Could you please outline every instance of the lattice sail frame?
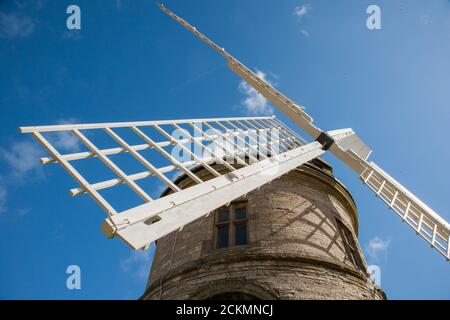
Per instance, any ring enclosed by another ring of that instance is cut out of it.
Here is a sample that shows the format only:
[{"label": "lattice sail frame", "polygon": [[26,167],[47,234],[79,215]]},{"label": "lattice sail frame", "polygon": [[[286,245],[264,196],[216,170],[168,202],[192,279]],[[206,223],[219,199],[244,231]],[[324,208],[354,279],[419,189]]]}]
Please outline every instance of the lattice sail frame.
[{"label": "lattice sail frame", "polygon": [[363,183],[367,185],[372,192],[386,203],[388,207],[398,214],[400,218],[414,229],[418,235],[422,237],[450,262],[450,224],[403,186],[374,163],[367,161],[372,152],[359,137],[350,128],[325,132],[313,124],[313,118],[305,112],[304,107],[280,92],[269,83],[259,77],[225,50],[200,32],[193,26],[160,4],[159,6],[161,10],[208,45],[225,59],[229,68],[271,102],[305,132],[323,145],[324,150],[328,150],[357,174]]},{"label": "lattice sail frame", "polygon": [[[371,151],[352,129],[324,131],[314,125],[312,117],[304,111],[304,107],[284,95],[184,20],[161,5],[160,9],[186,28],[225,58],[229,68],[271,102],[305,132],[316,141],[308,143],[295,132],[273,117],[248,118],[209,119],[70,125],[20,128],[23,133],[31,133],[52,155],[41,159],[42,164],[59,162],[81,186],[71,190],[71,195],[90,194],[109,215],[101,229],[109,236],[117,235],[135,249],[145,248],[153,241],[169,233],[223,205],[319,156],[328,150],[355,172],[366,185],[426,241],[449,261],[450,257],[450,225],[439,215],[373,162],[368,160]],[[222,150],[237,162],[242,168],[228,168],[231,172],[222,174],[209,165],[215,162],[228,167],[215,153],[216,149],[212,149],[209,157],[198,157],[194,154],[189,162],[178,162],[163,148],[174,145],[182,149],[184,141],[199,145],[199,141],[210,141],[214,144],[215,135],[232,147]],[[123,184],[128,185],[145,203],[119,213],[100,195],[99,191]],[[69,162],[93,157],[98,158],[118,177],[90,184]],[[181,140],[174,139],[162,129],[161,125],[181,126],[196,122],[226,124],[213,133],[202,135],[200,139],[191,136]],[[63,155],[42,135],[47,132],[71,131],[90,151]],[[174,192],[160,199],[153,200],[136,182],[155,175]],[[146,171],[128,175],[107,156],[127,152],[146,167]],[[100,149],[81,130],[103,129],[120,147]],[[163,174],[179,169],[198,184],[183,191]],[[138,152],[153,148],[171,161],[171,165],[158,168]],[[113,128],[130,128],[144,140],[144,144],[130,145],[116,133]],[[158,143],[142,132],[141,127],[154,127],[168,140]],[[274,152],[271,138],[259,140],[260,130],[280,130],[275,140],[280,147]],[[189,167],[193,165],[201,165],[215,177],[204,182]],[[226,133],[226,128],[232,121],[239,123],[238,135]],[[242,143],[229,143],[231,137],[235,138]],[[263,149],[271,151],[264,155]]]},{"label": "lattice sail frame", "polygon": [[[69,190],[72,196],[88,194],[105,210],[108,216],[102,226],[102,230],[108,237],[119,236],[134,249],[145,248],[152,242],[166,234],[179,228],[199,217],[272,180],[323,153],[319,143],[309,144],[294,131],[274,117],[244,117],[236,118],[201,119],[65,125],[30,127],[20,127],[21,133],[31,133],[52,156],[41,158],[41,164],[59,163],[78,183],[79,187]],[[142,199],[142,204],[123,211],[116,210],[99,191],[124,184]],[[117,177],[111,179],[92,183],[78,171],[72,163],[96,157]],[[46,138],[45,134],[71,132],[89,151],[65,154],[59,152],[50,138]],[[172,191],[160,199],[153,199],[137,182],[150,177],[155,177]],[[138,162],[145,167],[146,171],[129,174],[111,159],[111,155],[128,153]],[[176,170],[186,175],[194,182],[194,186],[184,190],[166,175]],[[101,149],[92,139],[96,130],[101,130],[119,146]],[[159,167],[150,159],[142,155],[142,151],[153,149],[171,163],[167,166]],[[142,140],[143,144],[130,144],[115,131],[127,128]],[[201,165],[214,178],[206,182],[193,168]],[[159,133],[165,140],[157,141],[150,136],[149,129]],[[178,159],[179,151],[184,155],[183,160]],[[216,165],[220,165],[224,170],[218,170]],[[186,162],[186,154],[189,158]]]}]

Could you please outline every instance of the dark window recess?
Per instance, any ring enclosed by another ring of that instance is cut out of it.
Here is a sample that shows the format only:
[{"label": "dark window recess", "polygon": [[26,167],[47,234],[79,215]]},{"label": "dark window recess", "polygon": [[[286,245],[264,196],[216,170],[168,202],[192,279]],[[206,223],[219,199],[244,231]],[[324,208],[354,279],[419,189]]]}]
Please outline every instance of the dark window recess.
[{"label": "dark window recess", "polygon": [[218,222],[220,223],[224,223],[229,221],[229,210],[227,209],[222,209],[224,210],[220,210],[219,213]]},{"label": "dark window recess", "polygon": [[246,207],[238,207],[240,208],[235,208],[235,220],[239,220],[246,219]]},{"label": "dark window recess", "polygon": [[234,246],[244,245],[248,243],[248,227],[247,210],[245,204],[239,203],[237,204],[232,204],[228,207],[219,209],[217,213],[216,222],[216,248],[224,248]]},{"label": "dark window recess", "polygon": [[218,238],[217,244],[218,248],[223,248],[228,247],[229,239],[229,224],[225,224],[227,225],[219,226],[218,225],[217,232],[217,240]]},{"label": "dark window recess", "polygon": [[348,260],[350,260],[355,267],[361,270],[365,269],[363,262],[358,250],[356,242],[351,232],[341,221],[337,220],[337,224],[340,235],[343,241],[344,246],[346,254]]},{"label": "dark window recess", "polygon": [[240,223],[235,225],[235,245],[243,245],[247,244],[247,223]]}]

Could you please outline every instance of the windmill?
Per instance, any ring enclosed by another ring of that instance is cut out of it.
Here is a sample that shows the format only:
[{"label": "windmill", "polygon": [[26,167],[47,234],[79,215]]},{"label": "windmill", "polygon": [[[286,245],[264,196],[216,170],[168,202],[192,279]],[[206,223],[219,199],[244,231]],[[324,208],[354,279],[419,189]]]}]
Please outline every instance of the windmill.
[{"label": "windmill", "polygon": [[[206,43],[227,60],[229,68],[271,102],[299,127],[311,137],[310,143],[275,117],[252,117],[151,121],[21,127],[20,132],[32,134],[49,153],[49,157],[40,158],[43,164],[59,163],[75,180],[80,186],[70,190],[72,196],[88,194],[106,211],[107,216],[101,228],[108,237],[119,237],[134,249],[147,249],[151,243],[172,232],[181,229],[186,225],[270,182],[329,151],[350,168],[366,186],[421,237],[448,260],[450,259],[450,225],[434,211],[373,162],[368,160],[372,150],[350,129],[324,131],[314,125],[312,117],[305,112],[305,108],[284,95],[267,82],[259,77],[222,48],[217,45],[184,20],[160,4],[160,9]],[[125,210],[118,210],[99,193],[103,190],[124,185],[128,187],[144,202]],[[91,184],[74,166],[72,162],[98,158],[116,177]],[[60,132],[73,134],[88,150],[81,152],[62,155],[46,135]],[[145,171],[129,174],[111,158],[122,154],[130,155],[144,167]],[[157,199],[149,195],[138,183],[149,178],[155,178],[170,190]],[[179,172],[187,176],[195,183],[187,188],[179,186],[167,175]],[[115,147],[103,148],[92,139],[99,131],[116,143]],[[147,151],[169,162],[164,167],[142,154]],[[135,144],[128,143],[119,131],[137,136],[143,142]],[[205,179],[199,172],[198,167],[205,169],[213,178]],[[173,149],[184,155],[182,159],[174,155]],[[165,140],[156,140],[157,135]]]}]

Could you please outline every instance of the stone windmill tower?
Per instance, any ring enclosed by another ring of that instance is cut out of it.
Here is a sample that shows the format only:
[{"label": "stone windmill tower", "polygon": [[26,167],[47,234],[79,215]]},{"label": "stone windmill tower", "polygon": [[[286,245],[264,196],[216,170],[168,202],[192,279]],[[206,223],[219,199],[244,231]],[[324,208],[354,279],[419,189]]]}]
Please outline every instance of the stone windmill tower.
[{"label": "stone windmill tower", "polygon": [[[358,229],[358,215],[356,206],[349,191],[334,178],[331,167],[319,158],[307,163],[276,180],[216,210],[208,216],[192,221],[180,231],[175,231],[157,240],[156,250],[147,287],[141,299],[385,299],[384,293],[369,279],[364,258],[357,239]],[[192,183],[191,179],[184,175],[175,182],[181,186]]]},{"label": "stone windmill tower", "polygon": [[[358,212],[350,193],[333,175],[331,167],[319,157],[328,150],[356,173],[363,183],[396,214],[448,261],[450,257],[450,224],[369,159],[371,151],[352,129],[324,131],[314,125],[312,117],[305,112],[304,108],[278,91],[193,27],[161,5],[162,10],[226,58],[229,68],[271,102],[305,133],[312,137],[309,141],[274,117],[252,117],[103,123],[21,127],[21,132],[32,134],[51,155],[41,159],[42,164],[59,163],[80,185],[70,190],[72,196],[89,194],[108,214],[100,229],[110,238],[118,237],[134,249],[147,249],[155,241],[157,248],[144,299],[384,299],[384,293],[369,280],[366,264],[358,242]],[[62,155],[52,143],[51,135],[61,133],[74,135],[86,147],[85,151]],[[94,174],[82,174],[75,164],[81,161],[93,163],[88,167]],[[159,198],[149,192],[149,187],[154,191],[157,182],[168,187]],[[115,175],[109,180],[98,174],[99,162]],[[130,191],[139,201],[126,201],[125,197]],[[139,164],[140,171],[130,171],[129,163]],[[118,190],[119,196],[111,196],[106,190]]]}]

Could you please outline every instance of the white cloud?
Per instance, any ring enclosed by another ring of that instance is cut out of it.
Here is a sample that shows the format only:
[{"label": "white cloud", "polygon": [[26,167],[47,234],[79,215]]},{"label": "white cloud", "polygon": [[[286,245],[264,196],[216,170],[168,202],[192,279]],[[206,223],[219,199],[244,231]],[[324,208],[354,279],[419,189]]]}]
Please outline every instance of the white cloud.
[{"label": "white cloud", "polygon": [[[242,80],[239,85],[239,88],[246,96],[242,103],[246,108],[247,113],[251,115],[267,115],[273,113],[273,108],[269,105],[268,100],[255,89],[246,82]],[[266,74],[258,69],[256,75],[260,78],[270,83],[266,78]]]},{"label": "white cloud", "polygon": [[26,16],[21,16],[14,14],[7,14],[0,12],[0,37],[7,38],[23,38],[28,36],[32,34],[35,28],[35,24],[32,19]]},{"label": "white cloud", "polygon": [[310,34],[307,30],[303,29],[300,31],[303,36],[305,37],[309,37],[310,35]]},{"label": "white cloud", "polygon": [[305,5],[301,5],[294,8],[293,14],[299,18],[300,19],[301,19],[312,9],[311,5],[307,4],[303,4]]},{"label": "white cloud", "polygon": [[135,275],[138,279],[143,280],[147,278],[149,272],[153,254],[154,250],[154,245],[152,245],[151,248],[145,251],[141,250],[135,251],[132,252],[129,257],[125,259],[120,262],[120,267],[123,272],[127,273],[131,273]]},{"label": "white cloud", "polygon": [[[30,140],[12,142],[8,148],[0,148],[0,159],[6,163],[6,175],[0,177],[0,213],[5,212],[8,193],[8,188],[21,186],[28,182],[33,178],[42,178],[44,174],[39,160],[45,153],[37,142]],[[58,132],[47,139],[57,148],[71,152],[76,152],[80,150],[80,143],[79,139],[69,132]],[[30,210],[26,208],[16,210],[19,216],[26,215]],[[62,124],[73,122],[70,120],[62,120],[57,123]]]},{"label": "white cloud", "polygon": [[[77,152],[81,150],[81,142],[78,137],[75,136],[72,132],[68,131],[61,131],[52,134],[48,136],[48,140],[58,149],[70,152]],[[78,122],[74,119],[64,119],[57,122],[58,125],[68,124],[72,124]]]},{"label": "white cloud", "polygon": [[424,14],[420,16],[420,20],[422,24],[427,25],[429,25],[433,23],[433,20],[430,14]]},{"label": "white cloud", "polygon": [[41,166],[39,162],[39,158],[43,155],[43,152],[39,145],[30,141],[23,141],[14,143],[7,149],[0,149],[0,155],[6,162],[10,166],[9,173],[10,177],[16,182],[23,183],[25,176],[29,174],[33,174],[41,176],[42,172]]},{"label": "white cloud", "polygon": [[55,136],[53,141],[52,141],[55,147],[68,151],[72,152],[76,152],[80,150],[81,149],[80,140],[70,132],[68,131],[64,131],[62,132],[58,132]]},{"label": "white cloud", "polygon": [[386,256],[390,243],[390,240],[384,240],[377,236],[376,236],[370,240],[366,248],[366,251],[369,256],[374,259],[379,259],[380,255],[382,255]]},{"label": "white cloud", "polygon": [[[37,143],[33,143],[28,141],[23,142],[15,142],[7,149],[0,148],[0,157],[7,165],[7,170],[6,168],[7,175],[0,178],[0,214],[7,210],[6,204],[7,206],[8,189],[10,185],[17,186],[24,185],[26,177],[34,176],[35,177],[42,177],[43,173],[39,161],[39,157],[43,154]],[[19,210],[18,214],[22,216],[27,213]]]}]

